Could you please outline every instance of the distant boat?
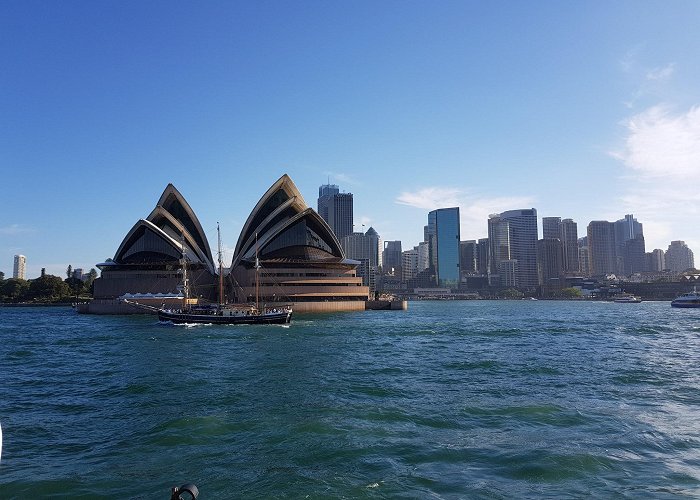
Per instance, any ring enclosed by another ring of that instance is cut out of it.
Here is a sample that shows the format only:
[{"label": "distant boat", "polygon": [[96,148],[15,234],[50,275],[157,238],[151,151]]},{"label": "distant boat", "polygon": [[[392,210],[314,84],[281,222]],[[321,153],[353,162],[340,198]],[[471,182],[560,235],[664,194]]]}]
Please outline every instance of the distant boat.
[{"label": "distant boat", "polygon": [[696,288],[694,287],[693,291],[688,293],[683,294],[672,301],[671,304],[672,307],[681,308],[700,308],[700,293],[698,293]]},{"label": "distant boat", "polygon": [[256,251],[255,267],[256,271],[256,299],[255,304],[223,304],[223,270],[220,234],[219,232],[219,280],[218,295],[219,299],[217,304],[205,304],[191,303],[189,295],[189,281],[187,275],[187,261],[185,247],[183,238],[181,242],[182,250],[181,258],[182,284],[178,287],[182,295],[183,305],[181,309],[149,306],[123,298],[124,302],[158,313],[159,321],[170,322],[177,324],[222,324],[226,325],[247,324],[285,324],[290,323],[292,314],[292,305],[276,305],[272,306],[260,305],[258,292],[259,286],[259,262]]},{"label": "distant boat", "polygon": [[642,299],[638,296],[631,294],[624,293],[624,294],[617,295],[614,299],[615,304],[616,303],[641,303]]}]

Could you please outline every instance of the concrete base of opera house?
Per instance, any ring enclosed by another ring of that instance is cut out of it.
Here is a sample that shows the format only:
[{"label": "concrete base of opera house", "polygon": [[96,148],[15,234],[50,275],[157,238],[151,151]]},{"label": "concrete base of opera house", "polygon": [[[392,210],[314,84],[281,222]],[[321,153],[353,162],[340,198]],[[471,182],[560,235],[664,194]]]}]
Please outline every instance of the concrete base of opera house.
[{"label": "concrete base of opera house", "polygon": [[[407,301],[319,301],[317,302],[292,302],[294,313],[319,313],[373,310],[407,310]],[[127,304],[115,299],[96,299],[90,302],[80,303],[75,306],[80,314],[111,315],[148,314],[148,312],[135,306]],[[180,307],[176,304],[167,303],[168,307]]]}]

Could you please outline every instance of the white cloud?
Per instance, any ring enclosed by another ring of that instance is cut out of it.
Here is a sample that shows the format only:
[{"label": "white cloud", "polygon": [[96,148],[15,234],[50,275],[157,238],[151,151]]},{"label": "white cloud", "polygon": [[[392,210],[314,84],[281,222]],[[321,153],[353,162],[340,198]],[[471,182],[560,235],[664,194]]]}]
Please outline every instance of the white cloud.
[{"label": "white cloud", "polygon": [[34,232],[34,229],[18,224],[11,224],[11,225],[0,227],[0,235],[4,235],[9,236],[30,233]]},{"label": "white cloud", "polygon": [[362,185],[362,183],[351,176],[347,174],[339,172],[326,171],[322,173],[329,177],[331,183],[338,183],[347,185],[358,186]]},{"label": "white cloud", "polygon": [[699,213],[697,200],[700,182],[700,107],[695,107],[683,112],[674,112],[669,106],[657,105],[631,117],[623,123],[626,134],[623,148],[610,154],[622,163],[628,172],[625,181],[626,188],[621,198],[622,205],[630,214],[633,209],[640,222],[644,223],[648,248],[665,248],[670,239],[684,239],[695,251],[700,251],[700,236],[696,220]]},{"label": "white cloud", "polygon": [[432,187],[428,187],[415,192],[402,192],[396,200],[396,203],[410,206],[427,210],[433,210],[437,208],[458,206],[460,197],[463,194],[461,190],[456,188]]},{"label": "white cloud", "polygon": [[670,63],[665,66],[654,69],[646,73],[646,79],[653,81],[665,81],[669,79],[673,74],[675,70],[675,63]]},{"label": "white cloud", "polygon": [[458,188],[436,187],[427,187],[415,192],[402,192],[395,201],[398,204],[406,205],[427,210],[458,206],[460,210],[461,234],[462,239],[471,239],[485,237],[487,232],[487,222],[489,215],[502,212],[508,210],[532,207],[534,202],[533,197],[488,197],[471,195],[464,190]]}]

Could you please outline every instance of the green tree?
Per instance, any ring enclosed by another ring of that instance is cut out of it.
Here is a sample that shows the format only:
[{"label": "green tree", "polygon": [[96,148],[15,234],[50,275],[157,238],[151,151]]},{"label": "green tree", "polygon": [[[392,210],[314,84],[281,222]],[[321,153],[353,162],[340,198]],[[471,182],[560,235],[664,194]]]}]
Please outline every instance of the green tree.
[{"label": "green tree", "polygon": [[0,283],[4,281],[5,279],[5,277],[4,272],[0,271]]},{"label": "green tree", "polygon": [[73,277],[73,274],[72,265],[69,264],[66,271],[67,279],[69,279]]},{"label": "green tree", "polygon": [[521,298],[525,295],[523,293],[515,289],[511,288],[504,290],[499,294],[503,297],[511,299],[516,298]]},{"label": "green tree", "polygon": [[583,295],[580,289],[573,287],[569,287],[571,288],[565,288],[561,290],[561,293],[562,297],[567,298],[579,298]]},{"label": "green tree", "polygon": [[0,295],[2,301],[13,302],[19,302],[26,299],[29,288],[29,282],[25,280],[12,278],[7,280],[3,283]]},{"label": "green tree", "polygon": [[74,277],[70,277],[65,280],[65,282],[68,286],[71,292],[71,296],[78,296],[83,293],[84,289],[84,285],[83,281],[79,279]]},{"label": "green tree", "polygon": [[70,289],[68,286],[60,277],[46,274],[38,278],[31,281],[28,294],[31,299],[42,302],[47,302],[56,301],[70,296]]},{"label": "green tree", "polygon": [[84,283],[84,291],[89,293],[92,294],[92,289],[95,279],[97,279],[98,275],[97,271],[93,268],[91,268]]}]

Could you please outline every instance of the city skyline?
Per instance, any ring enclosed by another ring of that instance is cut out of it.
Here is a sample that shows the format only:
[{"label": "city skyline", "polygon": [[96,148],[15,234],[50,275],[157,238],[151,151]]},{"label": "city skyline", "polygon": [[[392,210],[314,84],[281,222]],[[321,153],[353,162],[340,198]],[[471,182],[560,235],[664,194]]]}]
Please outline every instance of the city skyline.
[{"label": "city skyline", "polygon": [[447,2],[441,4],[356,2],[348,6],[302,2],[293,5],[215,3],[173,6],[165,2],[105,4],[82,2],[58,5],[29,2],[0,4],[0,32],[3,39],[0,107],[4,117],[0,142],[4,208],[0,226],[0,269],[9,277],[14,254],[27,255],[27,277],[38,277],[41,268],[60,276],[69,264],[88,270],[112,254],[116,243],[170,181],[193,203],[209,240],[215,242],[216,222],[221,221],[223,242],[230,253],[257,194],[286,171],[312,206],[319,185],[329,181],[354,194],[355,229],[373,226],[384,240],[401,241],[407,250],[421,241],[425,214],[438,208],[459,207],[463,240],[485,238],[489,214],[536,207],[539,217],[567,217],[578,223],[580,236],[591,220],[613,221],[632,213],[644,224],[645,247],[666,249],[671,241],[684,240],[692,250],[700,248],[694,187],[700,179],[700,67],[696,62],[700,38],[695,28],[700,15],[698,2],[623,2],[581,5],[544,2],[536,5]]}]

